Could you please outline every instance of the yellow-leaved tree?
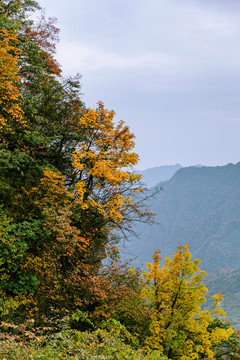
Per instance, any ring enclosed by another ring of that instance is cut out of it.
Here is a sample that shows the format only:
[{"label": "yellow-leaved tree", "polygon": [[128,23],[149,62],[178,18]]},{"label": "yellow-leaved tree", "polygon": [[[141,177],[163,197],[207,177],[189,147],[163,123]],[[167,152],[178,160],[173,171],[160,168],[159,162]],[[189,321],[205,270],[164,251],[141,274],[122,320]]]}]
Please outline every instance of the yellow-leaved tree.
[{"label": "yellow-leaved tree", "polygon": [[18,62],[18,55],[20,54],[20,50],[15,46],[18,41],[14,33],[6,30],[1,30],[0,33],[0,138],[1,142],[3,141],[1,133],[11,133],[25,126],[25,123],[23,119],[23,114],[22,110],[19,105],[19,99],[22,97],[17,86],[20,80],[20,76],[18,75],[19,69],[17,64]]},{"label": "yellow-leaved tree", "polygon": [[115,113],[104,108],[103,103],[99,102],[99,106],[97,110],[91,109],[78,121],[84,135],[82,142],[78,144],[79,150],[73,154],[73,164],[75,167],[78,180],[75,186],[79,198],[82,202],[82,207],[85,209],[89,207],[95,207],[107,222],[122,222],[124,217],[124,210],[130,207],[133,208],[133,198],[129,194],[129,189],[135,186],[137,192],[139,189],[138,182],[142,176],[138,174],[133,174],[130,170],[132,166],[137,164],[138,160],[138,155],[132,151],[135,145],[134,140],[134,135],[130,132],[128,127],[121,121],[115,125],[113,121]]},{"label": "yellow-leaved tree", "polygon": [[104,108],[103,102],[98,102],[98,109],[89,109],[84,116],[79,119],[79,124],[82,135],[82,141],[78,143],[76,152],[73,155],[73,166],[75,170],[74,177],[74,192],[76,196],[76,204],[78,207],[78,216],[74,219],[77,225],[81,222],[82,235],[87,238],[93,251],[93,260],[97,252],[101,251],[109,240],[109,232],[114,229],[118,229],[122,231],[131,227],[132,220],[144,218],[145,220],[151,215],[144,206],[141,209],[141,201],[137,201],[136,192],[142,192],[140,180],[142,175],[134,173],[133,166],[137,164],[138,160],[138,156],[133,150],[135,145],[134,140],[134,135],[129,131],[129,127],[125,125],[123,121],[115,123],[114,118],[115,113]]},{"label": "yellow-leaved tree", "polygon": [[213,320],[214,315],[220,315],[225,316],[224,311],[219,307],[223,294],[213,296],[214,304],[210,310],[201,310],[201,305],[206,302],[207,289],[202,282],[205,272],[200,270],[198,266],[200,262],[198,259],[192,260],[188,244],[177,248],[172,260],[170,257],[165,259],[165,264],[160,268],[160,251],[156,250],[153,258],[154,262],[146,264],[148,270],[143,273],[146,286],[143,291],[143,296],[153,303],[154,308],[150,330],[150,335],[146,340],[146,348],[149,353],[155,350],[159,355],[163,355],[171,359],[179,359],[183,360],[198,359],[206,357],[214,358],[214,346],[229,338],[233,332],[232,328],[224,329],[217,326],[209,332],[209,325]]}]

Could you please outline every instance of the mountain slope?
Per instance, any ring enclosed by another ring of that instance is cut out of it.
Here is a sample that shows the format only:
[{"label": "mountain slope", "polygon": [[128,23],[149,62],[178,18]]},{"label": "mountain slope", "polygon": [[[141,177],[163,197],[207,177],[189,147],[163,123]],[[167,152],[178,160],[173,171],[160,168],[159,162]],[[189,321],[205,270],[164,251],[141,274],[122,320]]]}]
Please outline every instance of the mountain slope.
[{"label": "mountain slope", "polygon": [[160,182],[169,180],[182,166],[178,164],[174,165],[168,165],[150,168],[142,171],[138,172],[143,175],[143,183],[145,183],[148,188],[151,188],[155,186]]},{"label": "mountain slope", "polygon": [[209,293],[208,298],[211,299],[211,296],[217,293],[224,293],[225,300],[223,302],[221,306],[226,313],[226,319],[231,321],[232,324],[240,329],[240,313],[239,309],[240,299],[240,269],[237,269],[229,271],[225,270],[211,276],[204,281],[205,285],[209,289]]},{"label": "mountain slope", "polygon": [[127,251],[137,256],[136,264],[140,265],[151,259],[154,249],[160,249],[163,257],[174,254],[176,246],[184,244],[190,244],[193,256],[202,259],[202,267],[208,272],[212,273],[222,269],[233,269],[239,267],[240,249],[240,163],[235,165],[231,164],[220,167],[192,167],[179,169],[170,180],[162,183],[163,190],[155,198],[150,200],[150,207],[155,214],[158,225],[139,224],[135,229],[140,235],[139,239],[134,239],[126,245]]}]

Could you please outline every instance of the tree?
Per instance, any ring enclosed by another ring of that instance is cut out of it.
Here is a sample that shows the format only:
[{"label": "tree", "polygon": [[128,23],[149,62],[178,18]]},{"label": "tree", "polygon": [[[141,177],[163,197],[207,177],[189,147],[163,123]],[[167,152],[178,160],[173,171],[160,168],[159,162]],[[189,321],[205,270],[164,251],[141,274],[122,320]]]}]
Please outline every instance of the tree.
[{"label": "tree", "polygon": [[[236,329],[235,328],[233,333],[227,340],[225,339],[214,347],[215,355],[215,359],[239,360],[240,356],[240,331]],[[220,319],[216,318],[209,324],[208,329],[211,333],[214,328],[228,329],[232,328],[231,324],[227,321]]]},{"label": "tree", "polygon": [[80,307],[86,310],[90,307],[94,308],[95,304],[99,304],[100,298],[99,294],[104,295],[104,289],[105,279],[98,272],[102,259],[105,255],[105,249],[110,240],[109,234],[113,229],[123,227],[125,221],[130,222],[130,212],[140,216],[145,214],[140,212],[133,199],[134,193],[141,190],[139,181],[141,177],[131,172],[129,168],[137,162],[137,155],[132,150],[134,146],[133,135],[121,121],[117,126],[113,122],[114,113],[104,109],[102,102],[97,110],[90,109],[79,120],[79,131],[82,135],[82,140],[78,142],[76,151],[72,154],[73,160],[73,170],[65,177],[60,173],[49,169],[44,171],[44,177],[40,180],[40,184],[27,193],[27,198],[31,199],[33,212],[28,212],[31,216],[42,220],[42,229],[33,247],[29,247],[28,269],[35,269],[40,283],[37,294],[43,310],[45,305],[64,310],[76,309]]},{"label": "tree", "polygon": [[193,359],[197,359],[205,357],[214,357],[214,346],[229,338],[234,331],[230,328],[226,329],[216,326],[210,333],[207,328],[213,320],[213,316],[219,314],[224,316],[224,312],[219,307],[223,294],[213,296],[214,304],[212,310],[201,311],[201,304],[206,301],[207,288],[203,285],[202,280],[206,273],[200,270],[198,266],[200,259],[191,260],[188,244],[177,248],[173,258],[166,258],[164,266],[160,267],[160,262],[159,251],[155,251],[153,264],[147,262],[148,271],[144,272],[143,276],[148,286],[144,289],[143,294],[146,298],[154,304],[155,310],[152,316],[152,321],[150,327],[151,335],[146,340],[147,351],[158,350],[160,354],[164,355],[171,359],[179,359],[184,360]]},{"label": "tree", "polygon": [[[124,230],[133,220],[151,216],[148,212],[139,208],[138,201],[134,200],[136,193],[141,190],[140,176],[134,173],[133,166],[138,162],[138,157],[134,150],[134,136],[123,122],[114,123],[114,112],[106,109],[100,101],[96,110],[86,109],[80,98],[80,89],[79,76],[63,79],[59,65],[54,58],[55,44],[59,37],[54,18],[46,20],[43,14],[36,25],[27,13],[39,8],[35,1],[3,0],[0,5],[0,24],[4,29],[0,35],[2,60],[0,64],[0,90],[3,95],[0,106],[0,206],[2,206],[2,216],[7,225],[0,240],[0,271],[3,276],[0,280],[0,288],[7,298],[14,299],[21,293],[23,299],[28,299],[28,307],[24,309],[30,314],[30,308],[42,315],[56,312],[73,311],[77,308],[84,310],[94,307],[99,298],[104,282],[99,270],[106,247],[111,241],[111,233],[116,229]],[[23,314],[24,306],[20,309]]]},{"label": "tree", "polygon": [[127,261],[122,261],[117,246],[113,245],[107,250],[110,252],[108,260],[101,268],[100,273],[105,286],[102,286],[102,293],[99,294],[98,303],[94,311],[90,316],[93,322],[101,326],[107,321],[116,320],[124,326],[130,333],[138,338],[141,343],[149,332],[150,317],[152,313],[152,307],[147,300],[141,297],[141,292],[144,286],[142,280],[140,269],[134,269],[131,267],[131,260]]},{"label": "tree", "polygon": [[132,171],[132,167],[138,162],[138,155],[132,151],[134,147],[134,136],[125,125],[123,121],[114,125],[114,112],[105,109],[103,103],[99,102],[97,110],[91,109],[79,120],[79,124],[83,138],[78,144],[78,149],[73,155],[73,165],[75,169],[73,182],[75,187],[79,209],[76,221],[80,220],[82,224],[83,232],[88,239],[94,241],[98,248],[104,245],[108,239],[107,233],[115,228],[122,229],[126,223],[131,223],[131,216],[139,217],[150,214],[140,211],[134,200],[134,196],[138,191],[142,191],[140,181],[141,175],[136,174]]},{"label": "tree", "polygon": [[20,80],[18,63],[19,57],[20,52],[16,45],[18,41],[14,33],[10,32],[6,30],[1,30],[0,33],[0,93],[1,97],[0,104],[0,138],[1,142],[4,142],[4,138],[3,134],[15,132],[25,126],[25,123],[23,119],[23,111],[19,105],[19,101],[21,97],[17,84]]}]

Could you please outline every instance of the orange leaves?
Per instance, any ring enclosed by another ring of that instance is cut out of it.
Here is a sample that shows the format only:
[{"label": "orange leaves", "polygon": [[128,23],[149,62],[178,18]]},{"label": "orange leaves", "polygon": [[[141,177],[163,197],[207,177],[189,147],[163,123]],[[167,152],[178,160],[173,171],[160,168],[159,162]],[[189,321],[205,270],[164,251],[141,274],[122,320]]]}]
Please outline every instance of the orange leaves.
[{"label": "orange leaves", "polygon": [[44,170],[44,176],[40,182],[40,186],[33,191],[37,197],[35,203],[40,207],[45,218],[44,225],[51,235],[51,237],[56,239],[56,243],[52,246],[57,247],[61,256],[65,253],[69,256],[77,249],[79,251],[84,251],[88,243],[87,240],[80,236],[80,230],[71,224],[71,219],[73,207],[74,207],[73,202],[74,195],[66,189],[65,185],[64,178],[60,173],[49,169]]},{"label": "orange leaves", "polygon": [[20,76],[18,74],[19,69],[17,65],[18,61],[18,56],[20,51],[13,45],[17,43],[17,39],[14,34],[6,30],[1,30],[0,33],[1,40],[0,41],[0,95],[1,93],[0,102],[1,113],[0,118],[0,131],[6,131],[13,132],[16,125],[23,127],[25,126],[25,122],[23,119],[23,113],[18,103],[21,96],[18,89],[17,84],[20,80]]},{"label": "orange leaves", "polygon": [[59,29],[55,26],[56,18],[50,18],[46,19],[43,13],[42,13],[38,24],[33,27],[26,32],[26,36],[32,41],[30,42],[35,42],[40,50],[41,58],[43,58],[45,64],[46,72],[49,74],[53,74],[59,76],[61,72],[59,65],[52,55],[55,53],[56,45],[57,40],[58,42],[58,37]]},{"label": "orange leaves", "polygon": [[158,273],[158,272],[160,268],[160,250],[155,250],[154,253],[153,258],[154,262],[153,264],[149,263],[146,263],[146,267],[149,269],[148,273],[146,272],[144,276],[145,279],[149,281],[150,280],[151,282],[153,279],[155,283],[157,281]]},{"label": "orange leaves", "polygon": [[44,176],[41,180],[41,184],[40,187],[43,194],[42,198],[41,199],[41,206],[51,205],[52,206],[59,206],[60,204],[65,205],[68,203],[70,198],[73,198],[73,194],[68,191],[65,187],[65,183],[64,176],[59,172],[54,171],[48,168],[44,172]]},{"label": "orange leaves", "polygon": [[159,266],[160,259],[161,261],[160,256],[160,250],[155,250],[153,257],[154,263],[154,268],[158,269],[160,265]]},{"label": "orange leaves", "polygon": [[[74,196],[65,186],[64,176],[59,172],[47,168],[40,182],[38,187],[33,188],[29,195],[35,206],[35,212],[41,219],[42,226],[38,241],[35,246],[33,254],[29,253],[27,257],[27,267],[36,273],[39,283],[38,291],[36,295],[42,305],[47,307],[53,302],[58,308],[62,301],[67,303],[62,305],[62,310],[71,307],[73,308],[82,301],[81,297],[78,292],[80,287],[82,292],[83,286],[79,284],[83,274],[84,260],[88,252],[89,246],[89,242],[82,234],[80,229],[72,223],[73,215],[76,204],[74,201]],[[73,303],[73,292],[76,292],[75,299]]]},{"label": "orange leaves", "polygon": [[123,167],[131,166],[136,164],[138,160],[137,154],[131,152],[134,146],[134,136],[129,132],[129,128],[121,121],[116,127],[113,122],[114,112],[112,111],[105,110],[102,103],[99,103],[99,109],[95,110],[91,109],[80,119],[79,124],[85,137],[83,143],[80,147],[80,151],[75,154],[74,159],[76,162],[78,157],[82,159],[86,169],[88,170],[88,165],[90,166],[89,170],[95,176],[101,178],[103,175],[109,183],[120,183],[122,178],[124,180],[130,176],[122,171]]},{"label": "orange leaves", "polygon": [[79,144],[79,150],[73,154],[73,164],[79,174],[79,181],[76,185],[78,197],[85,207],[91,206],[96,208],[105,219],[111,221],[121,222],[123,217],[122,210],[125,208],[133,205],[131,196],[124,196],[121,191],[128,184],[135,184],[138,188],[138,183],[141,178],[140,175],[133,174],[126,168],[130,168],[138,162],[138,155],[132,151],[134,144],[134,136],[130,132],[128,128],[121,120],[116,126],[113,121],[115,113],[104,108],[103,104],[99,101],[97,110],[91,109],[79,120],[79,125],[82,131],[84,137],[82,143]]}]

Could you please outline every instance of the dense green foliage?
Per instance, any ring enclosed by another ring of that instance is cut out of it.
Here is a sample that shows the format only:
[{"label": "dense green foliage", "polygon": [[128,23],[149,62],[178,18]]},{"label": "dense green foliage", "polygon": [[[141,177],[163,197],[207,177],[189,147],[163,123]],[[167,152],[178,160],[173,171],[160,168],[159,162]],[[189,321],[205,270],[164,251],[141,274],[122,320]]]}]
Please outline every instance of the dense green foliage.
[{"label": "dense green foliage", "polygon": [[[140,271],[132,269],[130,264],[121,262],[114,232],[131,230],[132,221],[148,219],[151,215],[135,194],[143,191],[141,187],[141,176],[133,171],[133,166],[137,164],[138,156],[134,151],[134,136],[124,122],[114,123],[114,112],[105,109],[103,103],[99,102],[96,109],[87,109],[81,100],[79,77],[64,79],[54,55],[58,34],[54,18],[46,19],[43,14],[36,24],[29,15],[40,7],[34,0],[3,0],[0,4],[0,259],[0,356],[5,359],[156,359],[169,354],[154,346],[155,340],[154,323],[159,315],[171,322],[173,307],[164,306],[164,311],[159,311],[157,300],[145,295],[151,292],[152,286]],[[228,339],[233,329],[216,326],[210,332],[207,328],[213,318],[204,316],[204,325],[196,317],[206,290],[202,283],[192,289],[196,261],[190,262],[190,252],[188,266],[194,270],[188,273],[189,280],[184,287],[196,295],[191,298],[193,306],[188,320],[205,327],[202,332],[209,341],[208,345],[201,348],[201,357],[215,353],[215,347]],[[180,273],[168,268],[169,281],[168,290],[157,289],[169,298],[175,290],[170,285],[182,283],[181,273],[185,270],[184,262],[180,261]],[[166,338],[173,343],[179,334],[172,333]],[[177,307],[174,319],[182,315]],[[181,360],[193,358],[181,353]],[[200,347],[193,338],[194,346]],[[172,360],[179,357],[173,353]],[[107,256],[109,261],[101,262]]]},{"label": "dense green foliage", "polygon": [[[63,331],[57,333],[51,336],[39,337],[35,339],[29,344],[19,341],[19,336],[12,337],[12,342],[10,343],[6,342],[0,343],[0,355],[1,359],[40,359],[44,360],[57,359],[71,359],[90,360],[94,359],[123,360],[136,360],[145,358],[143,351],[137,351],[135,346],[131,341],[127,344],[125,339],[120,333],[119,327],[108,331],[100,329],[90,333],[88,332],[81,332],[64,328]],[[5,339],[8,339],[7,335]]]}]

